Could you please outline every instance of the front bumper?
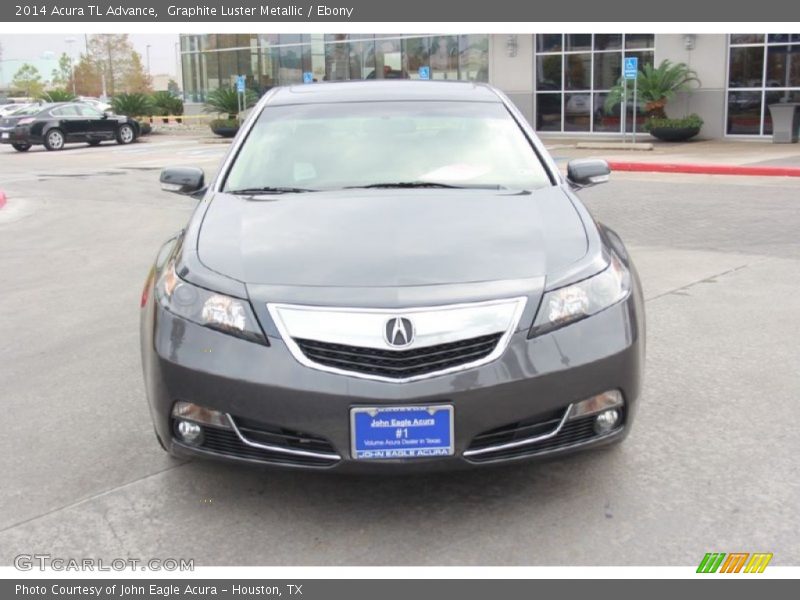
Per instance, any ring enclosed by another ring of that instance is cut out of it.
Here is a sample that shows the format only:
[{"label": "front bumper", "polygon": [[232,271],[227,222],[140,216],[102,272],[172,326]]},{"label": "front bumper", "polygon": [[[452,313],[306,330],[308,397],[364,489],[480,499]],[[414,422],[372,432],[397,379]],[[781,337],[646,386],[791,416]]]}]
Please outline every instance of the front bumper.
[{"label": "front bumper", "polygon": [[[483,466],[545,456],[620,441],[630,429],[640,391],[644,356],[643,317],[640,294],[634,292],[624,301],[589,318],[529,340],[525,330],[516,332],[503,355],[489,364],[452,374],[401,384],[367,380],[315,370],[296,362],[282,340],[270,337],[270,346],[261,346],[193,324],[168,313],[150,299],[142,320],[142,356],[148,397],[157,435],[167,449],[175,454],[213,457],[252,463],[348,471],[419,471]],[[355,406],[393,406],[453,404],[455,455],[447,457],[403,459],[353,460],[350,451],[350,409]],[[596,435],[585,420],[568,421],[557,435],[507,451],[464,456],[478,436],[498,431],[501,439],[511,428],[533,426],[544,432],[547,422],[556,423],[571,404],[609,390],[620,390],[625,401],[620,425],[609,434]],[[247,425],[261,440],[293,439],[292,447],[329,448],[339,459],[319,460],[260,450],[243,442],[234,431],[212,431],[212,441],[199,447],[177,441],[171,412],[175,401],[185,401],[226,413]]]}]

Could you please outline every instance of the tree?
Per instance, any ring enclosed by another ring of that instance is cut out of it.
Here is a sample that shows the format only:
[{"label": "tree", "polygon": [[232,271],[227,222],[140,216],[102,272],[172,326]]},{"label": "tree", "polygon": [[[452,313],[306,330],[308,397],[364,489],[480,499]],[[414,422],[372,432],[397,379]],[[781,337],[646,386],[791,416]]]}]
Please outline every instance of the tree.
[{"label": "tree", "polygon": [[145,71],[142,65],[141,56],[138,52],[132,51],[129,64],[126,69],[126,73],[121,91],[128,93],[149,93],[152,89],[152,78]]},{"label": "tree", "polygon": [[135,51],[126,34],[97,34],[89,37],[88,46],[89,57],[96,65],[105,79],[107,95],[113,96],[117,93],[125,92],[132,93],[149,91],[151,87],[150,78],[143,68],[140,54]]},{"label": "tree", "polygon": [[171,94],[177,97],[181,95],[179,84],[173,79],[169,79],[167,87],[167,91]]},{"label": "tree", "polygon": [[[637,103],[647,114],[648,118],[666,118],[664,107],[678,92],[688,91],[693,88],[693,84],[700,85],[697,73],[684,63],[674,63],[665,59],[656,67],[646,63],[638,73],[637,82]],[[612,112],[615,106],[622,102],[623,90],[628,86],[627,94],[630,99],[632,95],[632,85],[625,80],[620,79],[615,87],[610,90],[605,102],[605,108],[608,113]]]},{"label": "tree", "polygon": [[58,67],[52,70],[51,76],[52,84],[58,86],[66,87],[71,81],[72,71],[72,62],[70,56],[66,53],[62,53],[58,61]]},{"label": "tree", "polygon": [[[74,72],[75,86],[75,90],[78,95],[99,97],[102,93],[101,67],[89,56],[81,54],[79,61],[75,65]],[[68,88],[72,90],[72,82],[71,79]]]},{"label": "tree", "polygon": [[[228,114],[228,119],[237,119],[240,107],[240,99],[237,90],[233,88],[221,87],[208,93],[203,112]],[[244,96],[244,109],[248,108],[257,102],[257,96],[252,90],[246,89]]]},{"label": "tree", "polygon": [[43,92],[44,88],[39,71],[32,65],[28,63],[24,63],[17,71],[14,76],[11,83],[11,87],[17,90],[24,92],[25,96],[32,97],[38,96]]}]

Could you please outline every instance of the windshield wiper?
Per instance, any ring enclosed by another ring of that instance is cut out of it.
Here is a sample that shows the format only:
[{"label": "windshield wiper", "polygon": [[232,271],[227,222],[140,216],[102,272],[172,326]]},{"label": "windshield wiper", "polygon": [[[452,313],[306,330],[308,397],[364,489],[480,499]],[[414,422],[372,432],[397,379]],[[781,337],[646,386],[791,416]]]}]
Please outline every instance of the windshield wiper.
[{"label": "windshield wiper", "polygon": [[438,182],[422,181],[410,181],[406,182],[394,182],[376,183],[354,186],[349,186],[345,189],[393,188],[439,188],[462,189],[492,189],[496,190],[505,188],[503,186],[495,184],[475,184],[457,185]]},{"label": "windshield wiper", "polygon": [[226,190],[226,193],[240,195],[274,194],[289,193],[297,193],[314,192],[318,190],[303,188],[276,186],[263,186],[265,187],[246,188],[231,190]]}]

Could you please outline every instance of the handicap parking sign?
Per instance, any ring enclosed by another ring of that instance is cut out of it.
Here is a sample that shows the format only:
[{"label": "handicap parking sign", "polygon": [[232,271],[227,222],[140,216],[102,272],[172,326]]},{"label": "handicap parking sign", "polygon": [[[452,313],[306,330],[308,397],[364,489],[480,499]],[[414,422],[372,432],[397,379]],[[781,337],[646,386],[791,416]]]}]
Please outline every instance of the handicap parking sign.
[{"label": "handicap parking sign", "polygon": [[312,83],[313,83],[313,72],[304,72],[303,75],[303,83],[307,84]]},{"label": "handicap parking sign", "polygon": [[246,78],[244,75],[240,75],[238,76],[237,77],[237,92],[240,93],[245,93]]},{"label": "handicap parking sign", "polygon": [[629,80],[637,78],[638,68],[638,57],[624,57],[624,78]]},{"label": "handicap parking sign", "polygon": [[429,80],[430,78],[430,67],[428,66],[421,66],[418,71],[420,79],[425,80]]}]

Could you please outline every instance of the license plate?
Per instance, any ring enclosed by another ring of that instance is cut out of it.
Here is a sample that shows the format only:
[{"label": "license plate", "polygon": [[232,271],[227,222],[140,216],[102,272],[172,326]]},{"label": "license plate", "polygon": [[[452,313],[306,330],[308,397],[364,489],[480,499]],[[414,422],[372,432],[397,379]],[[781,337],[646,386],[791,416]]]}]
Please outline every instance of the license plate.
[{"label": "license plate", "polygon": [[351,409],[351,445],[352,457],[356,459],[375,459],[418,458],[454,455],[453,432],[453,405],[437,405],[435,406],[367,407],[356,407]]},{"label": "license plate", "polygon": [[3,133],[2,134],[2,139],[9,139],[10,135],[9,133],[5,132]]}]

